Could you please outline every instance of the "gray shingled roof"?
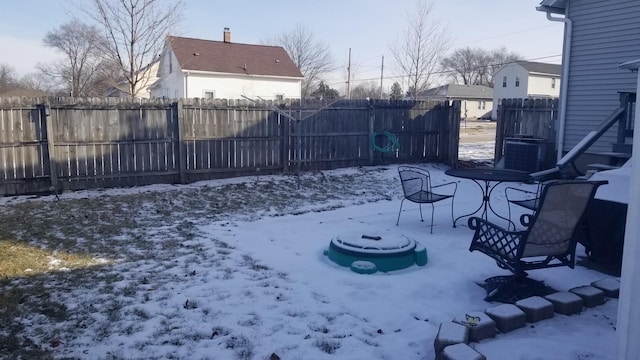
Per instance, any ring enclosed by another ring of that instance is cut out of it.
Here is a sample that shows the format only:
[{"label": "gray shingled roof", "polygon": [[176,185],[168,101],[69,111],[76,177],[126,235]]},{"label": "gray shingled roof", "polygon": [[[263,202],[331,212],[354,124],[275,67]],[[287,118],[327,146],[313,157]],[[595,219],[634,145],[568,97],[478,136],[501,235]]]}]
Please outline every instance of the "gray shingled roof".
[{"label": "gray shingled roof", "polygon": [[551,12],[552,13],[563,14],[565,13],[566,5],[566,0],[543,0],[540,4],[536,9],[539,11]]},{"label": "gray shingled roof", "polygon": [[515,62],[521,66],[530,73],[542,74],[555,75],[560,76],[561,72],[561,65],[545,63],[536,62],[520,61]]},{"label": "gray shingled roof", "polygon": [[429,89],[423,93],[420,97],[429,98],[464,99],[493,99],[493,89],[489,87],[481,85],[448,84],[435,88]]},{"label": "gray shingled roof", "polygon": [[254,45],[170,36],[168,40],[179,62],[181,69],[187,70],[222,73],[277,76],[303,78],[302,74],[283,48],[279,46]]}]

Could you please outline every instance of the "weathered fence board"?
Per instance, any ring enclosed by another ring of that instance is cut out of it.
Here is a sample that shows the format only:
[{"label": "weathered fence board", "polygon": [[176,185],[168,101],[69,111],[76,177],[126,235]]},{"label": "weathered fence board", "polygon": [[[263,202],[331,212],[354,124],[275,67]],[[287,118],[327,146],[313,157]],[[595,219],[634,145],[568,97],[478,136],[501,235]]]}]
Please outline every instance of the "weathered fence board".
[{"label": "weathered fence board", "polygon": [[[324,103],[262,104],[244,100],[181,99],[177,102],[159,100],[147,101],[120,99],[50,98],[0,98],[0,194],[7,195],[83,189],[99,187],[134,186],[158,183],[186,183],[205,179],[308,170],[318,170],[396,162],[438,161],[453,164],[457,158],[458,119],[448,103],[393,101],[339,101],[328,105]],[[372,134],[383,131],[391,132],[400,139],[397,152],[381,154],[373,150]]]}]

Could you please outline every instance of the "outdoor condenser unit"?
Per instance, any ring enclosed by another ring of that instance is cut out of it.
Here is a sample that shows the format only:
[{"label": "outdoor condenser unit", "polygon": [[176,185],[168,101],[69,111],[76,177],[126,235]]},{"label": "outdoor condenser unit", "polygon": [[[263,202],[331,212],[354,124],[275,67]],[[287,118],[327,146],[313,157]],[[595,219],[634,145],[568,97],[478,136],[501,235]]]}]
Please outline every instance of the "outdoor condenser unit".
[{"label": "outdoor condenser unit", "polygon": [[504,167],[507,169],[531,172],[539,171],[543,157],[542,151],[543,151],[542,147],[537,143],[517,141],[506,141],[504,147]]}]

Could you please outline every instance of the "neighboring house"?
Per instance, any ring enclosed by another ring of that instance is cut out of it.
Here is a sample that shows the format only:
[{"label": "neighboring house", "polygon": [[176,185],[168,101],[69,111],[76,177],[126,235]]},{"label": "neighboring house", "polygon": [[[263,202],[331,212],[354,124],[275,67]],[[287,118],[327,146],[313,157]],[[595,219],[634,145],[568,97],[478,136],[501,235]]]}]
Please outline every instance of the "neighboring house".
[{"label": "neighboring house", "polygon": [[240,99],[244,96],[252,99],[279,100],[286,98],[300,98],[303,75],[282,47],[231,43],[229,30],[225,28],[223,41],[217,41],[169,36],[166,42],[165,50],[160,62],[159,78],[151,89],[151,97],[180,98],[215,98]]},{"label": "neighboring house", "polygon": [[446,101],[461,100],[461,119],[470,119],[489,118],[493,105],[493,89],[489,87],[481,85],[471,85],[450,84],[430,89],[428,89],[418,97],[421,99]]},{"label": "neighboring house", "polygon": [[50,95],[50,94],[44,91],[34,89],[16,88],[18,89],[14,89],[1,93],[0,92],[0,97],[46,97]]},{"label": "neighboring house", "polygon": [[[577,144],[585,135],[606,120],[620,105],[619,92],[636,92],[636,73],[618,67],[619,64],[640,58],[640,0],[611,0],[607,1],[595,0],[543,0],[537,10],[547,13],[547,17],[552,20],[565,22],[562,78],[563,80],[557,129],[558,135],[559,156],[567,152]],[[592,153],[612,151],[612,143],[617,141],[616,125],[586,152]]]},{"label": "neighboring house", "polygon": [[[524,61],[516,61],[505,65],[497,71],[494,78],[493,101],[498,106],[502,99],[519,98],[541,98],[558,97],[560,92],[561,65]],[[497,119],[497,106],[495,106],[492,112],[492,119]]]},{"label": "neighboring house", "polygon": [[[155,61],[141,70],[142,77],[139,83],[139,90],[134,98],[142,98],[147,99],[151,97],[150,87],[158,80],[159,61]],[[116,86],[108,90],[104,95],[108,97],[114,97],[129,98],[129,83],[124,80],[120,80]]]}]

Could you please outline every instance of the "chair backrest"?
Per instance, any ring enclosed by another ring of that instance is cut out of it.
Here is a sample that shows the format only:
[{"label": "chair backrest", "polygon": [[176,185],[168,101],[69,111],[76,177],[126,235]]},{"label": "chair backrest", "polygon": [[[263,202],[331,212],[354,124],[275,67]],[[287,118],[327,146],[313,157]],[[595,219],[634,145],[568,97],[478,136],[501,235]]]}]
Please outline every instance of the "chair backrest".
[{"label": "chair backrest", "polygon": [[589,202],[593,198],[598,187],[607,182],[583,181],[559,181],[545,185],[542,193],[540,207],[534,216],[530,226],[522,257],[545,256],[552,256],[565,254],[573,251],[576,245],[575,234],[587,209]]},{"label": "chair backrest", "polygon": [[413,167],[405,166],[399,166],[398,170],[404,194],[405,197],[409,197],[421,191],[430,192],[431,186],[431,181],[429,172],[425,170]]}]

